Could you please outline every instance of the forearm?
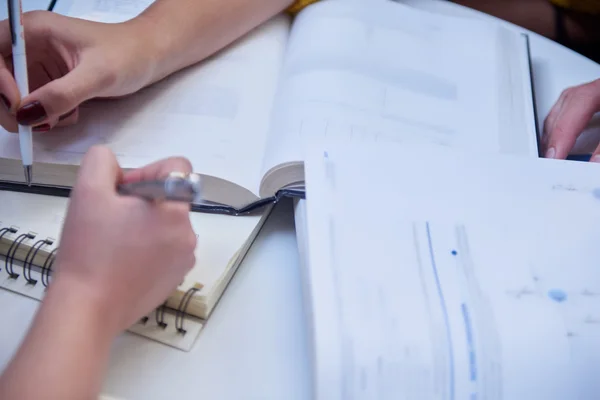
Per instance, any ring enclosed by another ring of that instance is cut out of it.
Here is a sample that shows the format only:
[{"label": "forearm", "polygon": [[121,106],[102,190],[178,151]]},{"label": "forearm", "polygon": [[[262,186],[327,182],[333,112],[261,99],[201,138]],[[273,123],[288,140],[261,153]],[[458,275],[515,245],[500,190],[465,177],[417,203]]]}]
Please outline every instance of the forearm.
[{"label": "forearm", "polygon": [[149,8],[131,22],[145,39],[150,41],[149,46],[156,55],[156,66],[153,81],[158,80],[176,71],[205,59],[228,45],[292,4],[294,0],[156,0]]},{"label": "forearm", "polygon": [[67,400],[97,399],[99,394],[113,336],[109,322],[103,320],[107,314],[98,307],[95,299],[83,289],[57,279],[53,283],[46,296],[21,347],[0,378],[0,398],[4,400],[54,399]]}]

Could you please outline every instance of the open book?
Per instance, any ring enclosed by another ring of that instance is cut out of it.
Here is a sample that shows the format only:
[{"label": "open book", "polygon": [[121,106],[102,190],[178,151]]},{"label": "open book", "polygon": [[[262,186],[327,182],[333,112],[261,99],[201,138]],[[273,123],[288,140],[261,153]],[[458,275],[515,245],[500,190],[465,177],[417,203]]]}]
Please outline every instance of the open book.
[{"label": "open book", "polygon": [[[313,346],[316,399],[424,398],[429,399],[591,399],[596,397],[600,387],[596,372],[600,356],[600,245],[600,189],[597,164],[501,155],[484,155],[429,147],[325,145],[311,152],[306,164],[308,202],[307,207],[308,272],[306,285]],[[372,207],[365,211],[363,194],[394,202],[394,208]]]},{"label": "open book", "polygon": [[[203,175],[204,198],[197,208],[236,213],[273,201],[281,192],[303,193],[304,140],[316,137],[336,137],[349,142],[417,143],[428,142],[483,151],[535,155],[538,151],[526,37],[487,22],[444,16],[421,11],[397,3],[330,0],[307,7],[292,21],[285,15],[277,16],[208,60],[173,75],[133,95],[119,100],[92,101],[83,105],[79,124],[35,136],[34,183],[38,186],[71,187],[82,156],[91,145],[99,143],[111,146],[124,168],[134,168],[163,157],[179,155],[189,157],[196,171]],[[76,1],[70,15],[113,23],[131,17],[142,11],[151,1],[122,2],[112,1]],[[0,181],[23,182],[17,136],[0,132]],[[4,185],[17,190],[28,190],[25,186]]]}]

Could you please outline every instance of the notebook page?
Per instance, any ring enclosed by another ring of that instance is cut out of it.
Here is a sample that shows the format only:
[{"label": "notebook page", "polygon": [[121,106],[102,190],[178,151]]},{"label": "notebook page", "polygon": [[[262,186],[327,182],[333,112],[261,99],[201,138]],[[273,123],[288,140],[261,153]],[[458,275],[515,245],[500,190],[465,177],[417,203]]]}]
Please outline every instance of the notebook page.
[{"label": "notebook page", "polygon": [[[306,163],[308,194],[309,282],[315,352],[316,391],[319,399],[387,399],[542,398],[547,399],[594,398],[600,387],[595,372],[600,356],[600,296],[599,248],[600,186],[597,182],[598,167],[590,164],[520,158],[451,153],[439,148],[407,148],[397,145],[325,145],[315,145]],[[380,206],[364,208],[364,198],[379,199]]]},{"label": "notebook page", "polygon": [[[264,165],[265,172],[282,163],[303,160],[300,143],[305,139],[316,137],[332,137],[342,141],[389,142],[393,143],[432,142],[448,146],[500,153],[503,149],[500,137],[504,119],[499,118],[500,100],[499,76],[506,68],[506,60],[499,59],[500,28],[477,20],[456,18],[429,13],[391,2],[370,3],[334,0],[317,4],[299,15],[292,29],[268,143],[269,147]],[[520,149],[510,149],[522,154],[538,155],[531,140],[523,140]],[[524,128],[523,136],[535,135]]]},{"label": "notebook page", "polygon": [[[123,167],[134,168],[167,157],[176,155],[189,158],[197,172],[231,181],[257,194],[272,102],[286,44],[289,26],[288,18],[281,16],[269,21],[212,58],[177,73],[131,96],[116,100],[94,100],[81,106],[79,122],[72,127],[58,129],[34,136],[34,155],[36,162],[78,165],[89,147],[95,144],[107,145],[114,151]],[[145,9],[149,1],[76,1],[75,16],[109,22],[117,22]],[[0,158],[20,159],[18,136],[0,130]]]}]

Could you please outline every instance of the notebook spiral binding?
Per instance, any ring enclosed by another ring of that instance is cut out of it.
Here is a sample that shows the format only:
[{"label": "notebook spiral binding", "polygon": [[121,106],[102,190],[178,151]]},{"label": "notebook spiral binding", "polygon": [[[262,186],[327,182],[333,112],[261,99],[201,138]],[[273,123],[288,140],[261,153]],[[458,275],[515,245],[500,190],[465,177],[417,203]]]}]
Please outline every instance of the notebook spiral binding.
[{"label": "notebook spiral binding", "polygon": [[[21,232],[17,226],[3,226],[0,222],[0,257],[4,257],[4,263],[0,263],[0,287],[37,300],[41,301],[51,282],[51,275],[58,249],[56,240],[52,238],[39,238],[36,232]],[[189,350],[196,337],[183,338],[189,334],[197,336],[204,322],[186,312],[192,299],[199,289],[191,288],[183,295],[176,309],[168,308],[167,301],[128,330],[147,337],[184,350]],[[154,318],[149,317],[154,313]]]}]

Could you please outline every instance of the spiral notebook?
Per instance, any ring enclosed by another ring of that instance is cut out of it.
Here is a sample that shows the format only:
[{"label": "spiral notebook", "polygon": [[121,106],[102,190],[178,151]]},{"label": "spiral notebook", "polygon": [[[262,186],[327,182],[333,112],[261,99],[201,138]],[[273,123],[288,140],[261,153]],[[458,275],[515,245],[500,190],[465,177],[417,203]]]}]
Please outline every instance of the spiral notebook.
[{"label": "spiral notebook", "polygon": [[[197,263],[176,291],[166,300],[165,304],[130,327],[129,331],[186,351],[190,350],[233,276],[250,246],[270,212],[270,207],[261,215],[236,217],[207,213],[190,213],[193,228],[198,236],[196,252]],[[0,288],[39,300],[43,299],[46,289],[51,283],[55,256],[69,199],[60,197],[5,191],[0,191]]]}]

